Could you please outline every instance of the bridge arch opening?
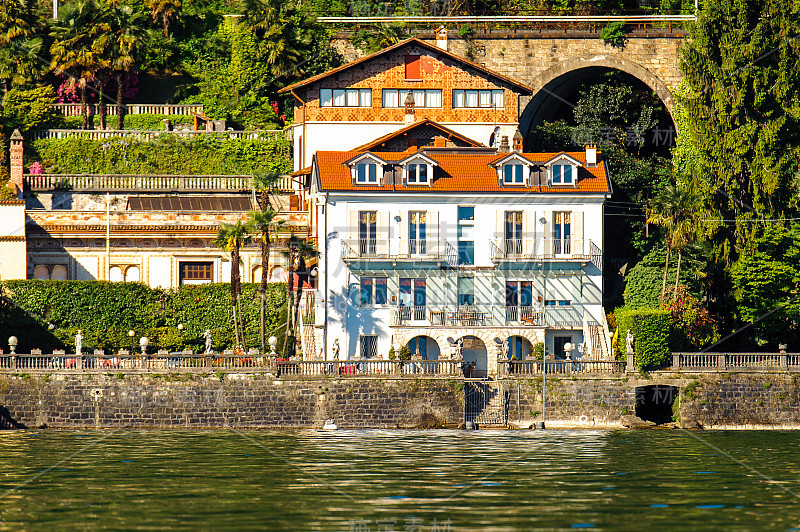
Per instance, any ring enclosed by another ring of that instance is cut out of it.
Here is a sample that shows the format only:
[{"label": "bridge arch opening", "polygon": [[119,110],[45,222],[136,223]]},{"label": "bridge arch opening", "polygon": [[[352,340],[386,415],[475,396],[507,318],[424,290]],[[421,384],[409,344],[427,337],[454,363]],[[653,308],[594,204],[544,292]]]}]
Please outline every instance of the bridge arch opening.
[{"label": "bridge arch opening", "polygon": [[545,122],[551,123],[561,119],[572,122],[574,110],[580,96],[580,89],[593,82],[603,80],[610,73],[614,73],[617,80],[629,85],[635,91],[644,91],[654,93],[658,98],[666,111],[662,120],[658,127],[666,129],[674,128],[674,120],[672,116],[673,96],[666,84],[648,70],[628,60],[606,55],[573,58],[558,64],[539,75],[531,84],[534,91],[520,118],[520,130],[526,142],[526,150],[532,143],[530,132]]}]

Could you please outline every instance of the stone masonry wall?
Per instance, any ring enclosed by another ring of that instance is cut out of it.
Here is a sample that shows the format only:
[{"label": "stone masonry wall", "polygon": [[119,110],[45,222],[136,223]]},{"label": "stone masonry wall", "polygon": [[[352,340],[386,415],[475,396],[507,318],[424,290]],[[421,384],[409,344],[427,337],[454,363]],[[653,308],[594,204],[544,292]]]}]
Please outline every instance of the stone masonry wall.
[{"label": "stone masonry wall", "polygon": [[65,428],[116,427],[171,427],[306,428],[321,427],[326,419],[333,418],[340,428],[389,428],[461,423],[463,417],[463,395],[455,381],[435,380],[374,380],[370,379],[283,381],[260,375],[227,375],[221,380],[216,376],[160,375],[54,375],[48,376],[2,375],[0,379],[0,428],[13,426]]}]

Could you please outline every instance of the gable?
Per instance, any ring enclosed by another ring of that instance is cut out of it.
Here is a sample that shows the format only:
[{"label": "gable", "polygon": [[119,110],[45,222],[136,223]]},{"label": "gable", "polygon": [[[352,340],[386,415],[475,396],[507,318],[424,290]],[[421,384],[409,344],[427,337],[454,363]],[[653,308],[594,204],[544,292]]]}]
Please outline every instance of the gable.
[{"label": "gable", "polygon": [[379,138],[361,146],[354,148],[353,151],[359,151],[378,150],[382,152],[404,152],[410,147],[421,147],[434,146],[434,137],[443,137],[445,141],[445,147],[485,147],[484,145],[435,122],[426,119]]}]

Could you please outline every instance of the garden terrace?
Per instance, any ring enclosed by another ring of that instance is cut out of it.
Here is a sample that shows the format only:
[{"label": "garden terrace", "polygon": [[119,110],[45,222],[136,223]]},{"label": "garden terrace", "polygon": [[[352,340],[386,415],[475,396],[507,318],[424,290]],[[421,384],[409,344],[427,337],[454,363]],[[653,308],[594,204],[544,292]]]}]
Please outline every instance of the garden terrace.
[{"label": "garden terrace", "polygon": [[706,353],[673,353],[671,370],[694,371],[771,371],[778,369],[790,371],[800,371],[800,353],[725,353],[710,352]]},{"label": "garden terrace", "polygon": [[225,138],[255,140],[275,140],[281,138],[286,138],[286,133],[282,130],[253,130],[237,131],[231,130],[222,132],[216,131],[192,131],[174,130],[170,131],[148,130],[94,130],[72,129],[44,129],[32,133],[33,140],[48,139],[80,138],[92,140],[98,140],[123,137],[147,141],[152,140],[164,135],[177,135],[185,137],[193,137],[211,135],[215,135]]},{"label": "garden terrace", "polygon": [[[35,192],[64,191],[85,192],[224,192],[249,191],[252,189],[252,177],[245,175],[154,175],[132,174],[110,175],[84,174],[25,174],[24,179],[25,189]],[[282,176],[278,186],[279,192],[289,192],[293,190],[291,176]]]},{"label": "garden terrace", "polygon": [[[190,116],[194,113],[203,113],[204,109],[202,104],[125,104],[126,113],[130,115],[148,114],[169,115],[178,116],[176,115]],[[59,111],[63,116],[82,116],[82,105],[79,103],[52,103],[51,106]],[[117,105],[106,105],[106,114],[109,116],[116,116],[117,112]],[[96,104],[87,104],[87,115],[96,115],[98,110]]]}]

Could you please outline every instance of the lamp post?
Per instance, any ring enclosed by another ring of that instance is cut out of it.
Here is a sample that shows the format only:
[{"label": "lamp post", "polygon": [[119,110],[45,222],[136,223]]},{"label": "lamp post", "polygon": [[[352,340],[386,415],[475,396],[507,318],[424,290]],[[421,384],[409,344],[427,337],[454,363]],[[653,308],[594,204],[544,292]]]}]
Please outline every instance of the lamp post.
[{"label": "lamp post", "polygon": [[130,354],[133,355],[135,351],[135,339],[134,341],[135,331],[132,329],[128,331],[128,335],[130,339],[131,343],[131,349]]},{"label": "lamp post", "polygon": [[574,347],[572,343],[568,342],[566,343],[565,343],[563,347],[565,352],[566,358],[568,361],[572,360],[571,358],[571,354],[574,349]]},{"label": "lamp post", "polygon": [[146,356],[147,352],[147,348],[149,344],[149,342],[148,338],[143,336],[144,337],[141,337],[139,341],[141,349],[141,352],[142,356]]},{"label": "lamp post", "polygon": [[276,354],[277,338],[274,336],[270,336],[268,340],[268,341],[270,348],[270,355],[275,356]]}]

